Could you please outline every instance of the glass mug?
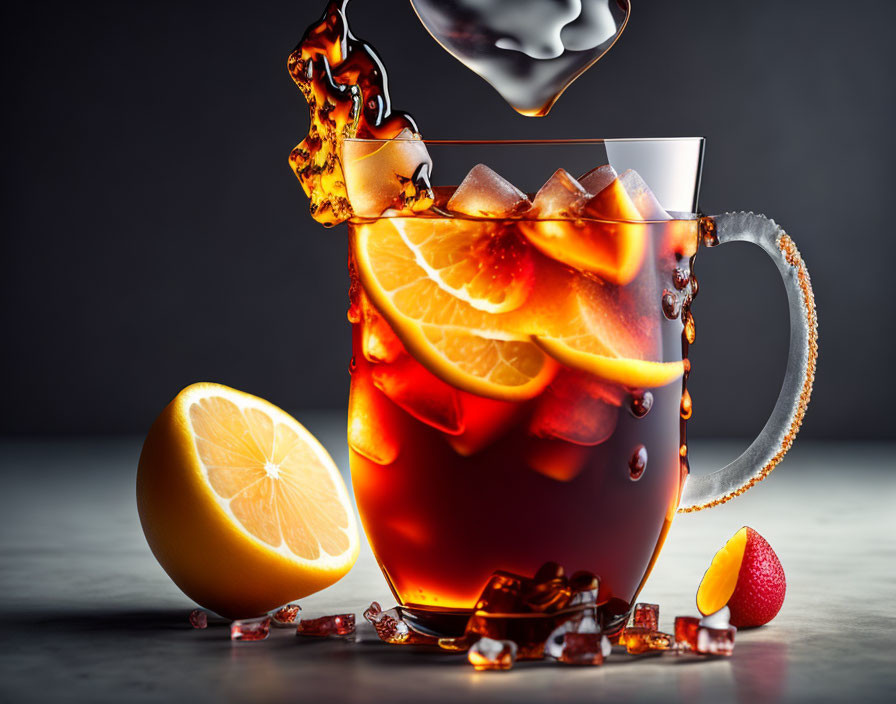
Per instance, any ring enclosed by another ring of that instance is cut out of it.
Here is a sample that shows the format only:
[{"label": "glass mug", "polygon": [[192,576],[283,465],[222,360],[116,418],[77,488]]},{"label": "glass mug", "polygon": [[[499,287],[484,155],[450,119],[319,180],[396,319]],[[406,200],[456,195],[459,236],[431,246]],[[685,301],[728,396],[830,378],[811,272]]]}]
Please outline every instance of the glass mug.
[{"label": "glass mug", "polygon": [[[540,570],[590,573],[599,577],[598,612],[605,631],[621,628],[652,568],[676,513],[700,510],[727,501],[767,476],[790,447],[809,402],[817,351],[815,307],[808,272],[791,238],[771,220],[748,212],[703,217],[696,211],[704,142],[702,138],[522,142],[425,142],[433,170],[434,204],[416,213],[391,211],[350,221],[351,320],[354,333],[348,431],[353,491],[371,548],[406,618],[422,633],[459,634],[495,572],[531,578]],[[786,286],[791,320],[790,348],[785,381],[770,419],[748,449],[731,464],[706,476],[688,477],[686,422],[690,414],[688,346],[695,340],[691,303],[698,290],[693,268],[698,249],[733,241],[757,243],[775,262]],[[394,146],[395,141],[345,140],[345,162]],[[346,184],[354,206],[362,185],[355,170],[346,167]],[[437,185],[464,183],[458,190]]]}]

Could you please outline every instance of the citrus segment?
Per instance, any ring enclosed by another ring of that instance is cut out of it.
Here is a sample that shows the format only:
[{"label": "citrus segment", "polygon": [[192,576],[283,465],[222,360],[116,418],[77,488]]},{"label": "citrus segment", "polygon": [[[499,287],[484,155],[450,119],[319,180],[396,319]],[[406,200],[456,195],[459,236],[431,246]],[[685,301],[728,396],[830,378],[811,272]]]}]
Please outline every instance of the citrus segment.
[{"label": "citrus segment", "polygon": [[697,608],[704,615],[714,613],[726,605],[734,592],[737,582],[747,543],[747,528],[741,528],[715,555],[700,584],[697,594]]},{"label": "citrus segment", "polygon": [[314,437],[287,413],[259,398],[216,384],[196,384],[183,390],[158,418],[145,441],[138,470],[138,505],[142,524],[152,551],[178,586],[199,603],[226,616],[243,617],[259,614],[287,601],[307,595],[336,581],[351,567],[358,553],[357,527],[348,494],[333,461]]},{"label": "citrus segment", "polygon": [[376,223],[358,224],[352,227],[352,247],[360,279],[373,304],[386,319],[410,353],[434,374],[455,387],[491,398],[516,401],[534,397],[548,384],[557,367],[532,341],[525,325],[535,325],[528,311],[519,310],[501,314],[489,313],[478,309],[439,286],[418,263],[416,256],[395,227],[383,220]]},{"label": "citrus segment", "polygon": [[573,267],[595,273],[606,281],[620,285],[628,284],[637,275],[645,254],[647,238],[646,226],[638,222],[644,220],[618,177],[607,186],[584,206],[584,219],[567,220],[536,220],[521,223],[521,229],[532,244],[547,256]]},{"label": "citrus segment", "polygon": [[530,245],[508,226],[484,221],[474,221],[457,218],[448,219],[394,218],[380,221],[378,227],[394,226],[410,250],[414,253],[417,263],[433,281],[446,291],[477,309],[493,313],[505,312],[519,307],[526,299],[534,284],[534,265]]}]

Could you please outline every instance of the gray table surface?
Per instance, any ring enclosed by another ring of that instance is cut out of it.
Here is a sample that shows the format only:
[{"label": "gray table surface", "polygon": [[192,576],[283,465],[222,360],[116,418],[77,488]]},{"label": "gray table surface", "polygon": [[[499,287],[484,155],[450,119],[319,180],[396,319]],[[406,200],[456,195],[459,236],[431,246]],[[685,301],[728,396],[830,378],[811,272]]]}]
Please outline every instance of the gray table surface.
[{"label": "gray table surface", "polygon": [[[601,668],[571,668],[542,663],[524,663],[508,673],[476,673],[460,655],[421,652],[381,644],[295,638],[291,631],[275,631],[267,642],[232,643],[223,620],[200,632],[189,627],[186,617],[194,605],[170,582],[147,549],[136,514],[133,479],[141,442],[137,438],[86,440],[0,440],[0,527],[0,645],[0,698],[4,701],[307,701],[311,702],[608,701],[892,701],[896,690],[896,646],[894,534],[896,530],[896,445],[799,444],[772,477],[736,501],[710,511],[678,517],[641,599],[661,604],[661,627],[671,628],[674,615],[695,613],[694,592],[713,553],[742,525],[749,524],[765,536],[779,554],[787,574],[788,592],[782,612],[768,627],[740,632],[732,659],[694,661],[667,656],[635,659],[616,653]],[[338,584],[301,602],[306,612],[362,611],[372,599],[394,603],[366,544],[354,569]],[[347,467],[342,418],[332,413],[298,415],[322,440],[343,470]],[[743,443],[692,443],[695,473],[715,468],[742,449]]]}]

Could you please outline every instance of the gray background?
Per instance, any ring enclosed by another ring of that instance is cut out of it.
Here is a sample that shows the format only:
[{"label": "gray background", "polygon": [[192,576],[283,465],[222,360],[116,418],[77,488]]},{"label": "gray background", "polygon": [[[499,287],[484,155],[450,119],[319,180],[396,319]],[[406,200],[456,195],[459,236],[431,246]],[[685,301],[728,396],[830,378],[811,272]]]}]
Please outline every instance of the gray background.
[{"label": "gray background", "polygon": [[[323,7],[323,0],[285,2],[6,4],[3,13],[2,69],[4,90],[0,278],[0,363],[4,372],[0,432],[7,434],[142,432],[178,389],[196,380],[216,380],[263,396],[289,409],[341,408],[347,399],[349,343],[345,230],[324,231],[308,217],[306,200],[285,159],[307,129],[307,107],[285,71],[286,56]],[[803,432],[816,438],[893,439],[893,325],[889,286],[896,245],[889,225],[896,190],[893,75],[896,4],[881,0],[854,7],[840,1],[635,0],[632,22],[615,48],[568,90],[547,119],[517,117],[488,85],[447,56],[424,32],[406,0],[354,0],[350,8],[355,33],[377,45],[390,71],[395,106],[413,112],[426,137],[445,138],[705,135],[708,139],[701,204],[706,213],[749,208],[774,216],[794,236],[811,269],[820,313],[822,353],[815,395]],[[771,407],[783,373],[787,336],[783,289],[771,264],[745,244],[704,253],[697,261],[702,293],[695,305],[699,340],[693,351],[694,434],[747,437],[758,431]]]}]

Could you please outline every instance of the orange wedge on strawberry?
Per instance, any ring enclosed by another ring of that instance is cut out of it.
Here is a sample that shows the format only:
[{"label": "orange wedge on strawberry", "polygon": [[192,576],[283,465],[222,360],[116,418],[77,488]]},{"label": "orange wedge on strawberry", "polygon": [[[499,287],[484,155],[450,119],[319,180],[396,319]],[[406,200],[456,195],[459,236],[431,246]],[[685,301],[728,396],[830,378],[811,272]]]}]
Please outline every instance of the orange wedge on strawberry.
[{"label": "orange wedge on strawberry", "polygon": [[714,557],[700,584],[697,594],[697,607],[705,615],[717,612],[726,605],[730,610],[730,623],[739,628],[761,626],[771,621],[778,613],[783,603],[786,589],[786,579],[779,559],[769,544],[758,532],[748,527],[742,527]]}]

